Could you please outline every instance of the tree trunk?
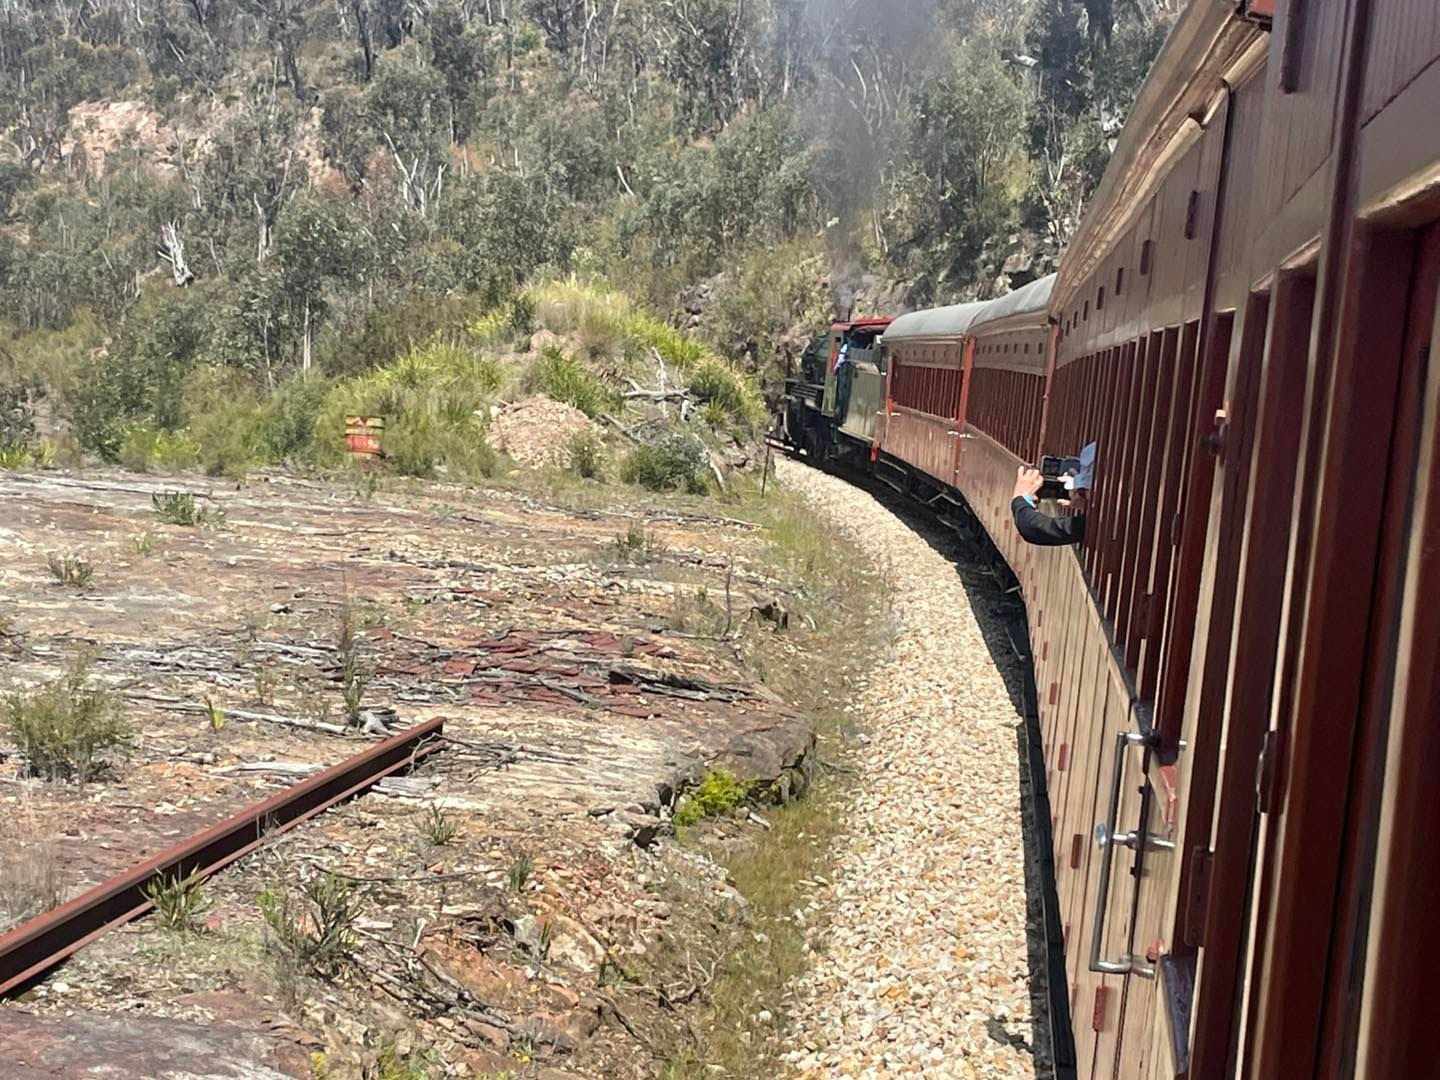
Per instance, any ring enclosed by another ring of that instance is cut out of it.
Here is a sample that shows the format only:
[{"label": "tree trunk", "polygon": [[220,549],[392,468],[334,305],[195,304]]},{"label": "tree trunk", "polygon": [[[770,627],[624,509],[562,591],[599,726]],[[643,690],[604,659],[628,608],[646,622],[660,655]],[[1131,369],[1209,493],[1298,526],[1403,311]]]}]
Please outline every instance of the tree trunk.
[{"label": "tree trunk", "polygon": [[302,343],[302,371],[307,373],[311,370],[312,354],[311,348],[312,336],[311,302],[307,295],[304,308],[304,321]]}]

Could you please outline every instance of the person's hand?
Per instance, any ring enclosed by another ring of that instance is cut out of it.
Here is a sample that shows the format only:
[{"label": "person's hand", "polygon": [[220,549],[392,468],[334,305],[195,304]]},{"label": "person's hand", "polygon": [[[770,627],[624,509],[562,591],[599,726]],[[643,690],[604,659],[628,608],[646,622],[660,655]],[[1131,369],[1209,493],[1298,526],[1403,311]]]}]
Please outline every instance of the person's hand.
[{"label": "person's hand", "polygon": [[1018,468],[1015,489],[1012,497],[1020,497],[1033,498],[1042,486],[1044,481],[1041,473],[1036,469],[1023,465]]}]

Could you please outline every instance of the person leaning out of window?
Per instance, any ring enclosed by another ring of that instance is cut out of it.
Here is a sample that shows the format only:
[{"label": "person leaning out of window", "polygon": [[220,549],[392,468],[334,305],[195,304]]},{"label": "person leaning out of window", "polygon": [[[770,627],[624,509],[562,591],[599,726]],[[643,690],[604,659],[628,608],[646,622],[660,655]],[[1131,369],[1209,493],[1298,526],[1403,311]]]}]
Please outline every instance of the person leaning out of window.
[{"label": "person leaning out of window", "polygon": [[1018,532],[1027,543],[1040,546],[1060,546],[1080,543],[1084,537],[1088,496],[1092,481],[1096,447],[1092,442],[1081,451],[1078,469],[1066,477],[1065,484],[1069,497],[1061,505],[1069,505],[1071,515],[1055,517],[1039,510],[1037,495],[1045,481],[1039,470],[1023,465],[1019,467],[1011,506],[1012,514]]}]

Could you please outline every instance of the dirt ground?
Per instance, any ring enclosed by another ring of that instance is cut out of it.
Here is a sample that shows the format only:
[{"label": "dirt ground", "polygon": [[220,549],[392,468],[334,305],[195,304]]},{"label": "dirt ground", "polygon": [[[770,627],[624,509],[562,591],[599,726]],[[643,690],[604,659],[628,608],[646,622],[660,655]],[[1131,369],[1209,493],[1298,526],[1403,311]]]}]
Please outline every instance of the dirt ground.
[{"label": "dirt ground", "polygon": [[[194,1077],[651,1076],[697,1000],[706,974],[682,945],[744,919],[744,902],[709,860],[667,839],[678,795],[719,766],[788,794],[807,783],[814,725],[743,671],[739,640],[770,635],[800,649],[804,626],[782,633],[763,616],[792,605],[795,584],[775,577],[763,532],[712,507],[639,508],[590,491],[557,502],[515,491],[332,484],[274,474],[235,484],[115,473],[0,473],[0,693],[28,691],[88,655],[90,679],[123,703],[133,741],[102,777],[82,785],[29,779],[8,733],[0,734],[0,930],[67,898],[392,731],[441,715],[449,742],[417,769],[290,832],[213,878],[190,931],[167,930],[151,917],[102,937],[17,1000],[0,1004],[0,1054],[11,1077],[184,1075]],[[181,490],[224,518],[198,527],[162,523],[151,500]],[[336,916],[316,903],[328,887],[342,909],[335,955],[302,955],[277,926],[312,941]],[[357,629],[354,664],[364,681],[357,732],[344,704],[343,621]],[[83,586],[57,583],[46,560],[79,554],[94,571]]]}]

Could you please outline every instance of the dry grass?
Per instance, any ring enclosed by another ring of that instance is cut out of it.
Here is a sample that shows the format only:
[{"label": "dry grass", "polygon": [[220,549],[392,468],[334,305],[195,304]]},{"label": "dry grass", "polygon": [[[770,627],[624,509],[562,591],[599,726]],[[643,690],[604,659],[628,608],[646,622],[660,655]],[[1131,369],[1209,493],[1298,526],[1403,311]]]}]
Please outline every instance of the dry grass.
[{"label": "dry grass", "polygon": [[83,556],[76,554],[63,555],[52,553],[47,556],[47,567],[52,579],[57,583],[83,591],[93,581],[94,565]]},{"label": "dry grass", "polygon": [[38,818],[23,799],[19,804],[8,808],[0,823],[0,931],[41,914],[57,905],[61,898],[61,876],[55,848]]}]

